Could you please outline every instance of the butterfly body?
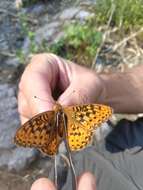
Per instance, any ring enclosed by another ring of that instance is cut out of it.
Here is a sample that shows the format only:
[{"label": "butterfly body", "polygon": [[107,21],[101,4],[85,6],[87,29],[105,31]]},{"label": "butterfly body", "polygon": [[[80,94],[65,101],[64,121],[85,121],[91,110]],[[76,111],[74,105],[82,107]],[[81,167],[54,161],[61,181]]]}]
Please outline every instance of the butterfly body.
[{"label": "butterfly body", "polygon": [[[90,143],[94,132],[102,123],[107,121],[112,114],[112,110],[109,106],[98,104],[80,105],[74,106],[62,107],[60,104],[56,103],[52,111],[47,111],[39,114],[35,116],[28,121],[17,130],[15,137],[15,143],[21,146],[30,147],[35,147],[46,154],[50,156],[57,154],[58,148],[62,140],[67,136],[69,147],[71,151],[76,151],[81,149],[85,147]],[[64,120],[66,121],[67,131],[67,135],[65,135]]]}]

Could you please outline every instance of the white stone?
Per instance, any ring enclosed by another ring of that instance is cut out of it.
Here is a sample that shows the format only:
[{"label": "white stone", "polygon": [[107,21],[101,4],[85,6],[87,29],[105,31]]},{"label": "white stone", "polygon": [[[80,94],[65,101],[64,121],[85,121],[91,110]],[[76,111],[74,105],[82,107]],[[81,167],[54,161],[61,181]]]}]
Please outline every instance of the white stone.
[{"label": "white stone", "polygon": [[61,20],[66,20],[67,19],[68,20],[74,18],[76,15],[80,10],[80,8],[78,7],[71,7],[71,8],[64,10],[59,17]]},{"label": "white stone", "polygon": [[76,16],[76,18],[82,21],[84,20],[92,14],[84,10],[81,10]]}]

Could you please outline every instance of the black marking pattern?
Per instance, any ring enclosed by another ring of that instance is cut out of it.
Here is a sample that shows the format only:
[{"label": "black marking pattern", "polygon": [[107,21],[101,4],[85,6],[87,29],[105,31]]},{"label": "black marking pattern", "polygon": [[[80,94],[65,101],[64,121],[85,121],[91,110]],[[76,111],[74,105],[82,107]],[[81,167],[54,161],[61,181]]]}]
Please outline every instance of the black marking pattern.
[{"label": "black marking pattern", "polygon": [[62,112],[64,112],[67,122],[67,129],[68,135],[67,133],[68,138],[69,146],[72,151],[76,151],[81,149],[87,146],[91,142],[93,134],[93,131],[109,118],[112,114],[112,109],[108,106],[97,104],[90,104],[92,105],[71,106],[63,108],[58,104],[53,111],[49,111],[41,113],[35,116],[19,128],[16,133],[15,138],[15,143],[21,146],[30,147],[35,147],[46,154],[51,156],[56,154],[58,150],[59,145],[64,137],[64,128],[63,123]]}]

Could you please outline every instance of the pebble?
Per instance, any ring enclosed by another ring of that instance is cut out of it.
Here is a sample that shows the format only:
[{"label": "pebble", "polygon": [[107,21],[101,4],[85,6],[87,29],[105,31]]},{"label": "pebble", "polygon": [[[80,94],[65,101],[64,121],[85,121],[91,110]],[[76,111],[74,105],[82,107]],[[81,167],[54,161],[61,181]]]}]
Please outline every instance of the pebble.
[{"label": "pebble", "polygon": [[72,8],[65,9],[61,14],[59,18],[62,20],[66,20],[73,19],[80,10],[80,8],[78,7],[70,7]]}]

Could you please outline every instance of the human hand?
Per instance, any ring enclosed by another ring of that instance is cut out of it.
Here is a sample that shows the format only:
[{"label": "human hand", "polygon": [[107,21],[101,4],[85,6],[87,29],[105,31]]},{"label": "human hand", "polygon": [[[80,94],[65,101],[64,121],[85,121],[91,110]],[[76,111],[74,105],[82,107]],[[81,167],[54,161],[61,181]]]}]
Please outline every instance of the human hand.
[{"label": "human hand", "polygon": [[[19,85],[18,108],[21,118],[22,123],[25,123],[28,119],[37,114],[44,111],[52,110],[54,105],[55,101],[53,97],[53,92],[58,89],[61,93],[57,100],[60,104],[65,106],[79,104],[91,103],[98,102],[98,98],[101,96],[103,88],[102,87],[102,83],[99,76],[94,73],[93,71],[63,59],[53,54],[38,54],[33,57],[30,63],[26,68],[23,74]],[[39,97],[36,99],[33,97],[35,96]]]},{"label": "human hand", "polygon": [[[78,186],[77,190],[96,190],[95,179],[93,175],[91,173],[87,172],[88,173],[84,173],[79,179]],[[31,190],[56,190],[56,188],[52,182],[49,179],[43,178],[36,180],[33,184],[31,188]]]}]

